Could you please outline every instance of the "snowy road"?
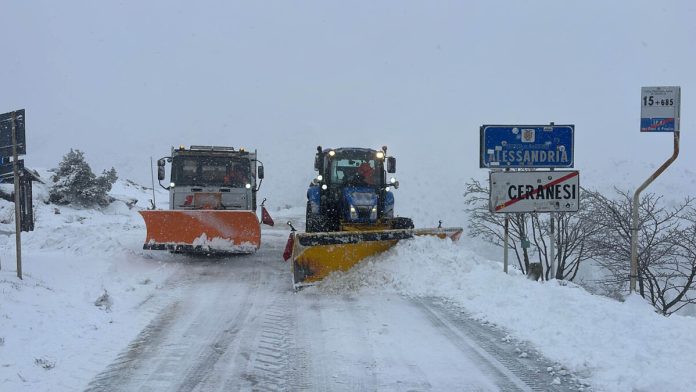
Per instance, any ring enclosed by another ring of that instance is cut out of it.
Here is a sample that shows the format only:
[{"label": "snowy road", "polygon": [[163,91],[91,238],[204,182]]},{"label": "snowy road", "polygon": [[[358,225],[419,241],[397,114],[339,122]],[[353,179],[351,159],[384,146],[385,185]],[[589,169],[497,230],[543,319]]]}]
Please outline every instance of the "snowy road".
[{"label": "snowy road", "polygon": [[545,370],[549,363],[541,358],[520,358],[519,350],[504,341],[505,334],[470,319],[436,299],[409,299],[393,294],[360,296],[354,293],[325,293],[315,289],[292,292],[288,265],[279,261],[287,233],[281,230],[266,230],[264,234],[264,246],[256,255],[221,259],[190,259],[165,283],[166,296],[143,306],[160,306],[160,313],[123,351],[109,366],[89,383],[87,391],[229,391],[233,390],[402,391],[451,390],[476,391],[529,391],[565,390],[553,383]]}]

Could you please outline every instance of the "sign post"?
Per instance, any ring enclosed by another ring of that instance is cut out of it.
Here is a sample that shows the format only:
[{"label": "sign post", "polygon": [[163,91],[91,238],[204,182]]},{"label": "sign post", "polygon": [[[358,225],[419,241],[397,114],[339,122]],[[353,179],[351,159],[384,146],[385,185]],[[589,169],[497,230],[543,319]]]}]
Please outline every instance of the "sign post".
[{"label": "sign post", "polygon": [[[579,208],[579,172],[575,171],[554,172],[554,168],[572,168],[574,164],[574,125],[556,125],[552,122],[548,125],[484,125],[480,127],[480,167],[493,170],[489,173],[490,189],[489,210],[494,213],[551,212],[551,248],[550,253],[552,278],[555,278],[557,266],[555,259],[555,212],[576,212]],[[504,254],[504,269],[507,273],[508,241],[508,229],[509,221],[507,213],[505,217]],[[547,168],[551,171],[510,172],[510,168],[523,169]]]},{"label": "sign post", "polygon": [[509,218],[508,214],[505,214],[504,223],[504,271],[507,275],[508,271],[508,262],[509,234]]},{"label": "sign post", "polygon": [[555,279],[556,275],[557,268],[557,264],[555,258],[555,240],[556,242],[555,233],[555,214],[552,211],[550,221],[550,235],[551,239],[550,244],[550,248],[551,270],[551,274],[550,272],[551,279]]},{"label": "sign post", "polygon": [[7,157],[10,153],[12,157],[12,170],[14,177],[15,220],[16,228],[16,246],[17,268],[17,275],[19,279],[23,279],[22,272],[21,249],[22,214],[20,185],[21,163],[17,157],[26,153],[25,130],[25,111],[22,109],[0,115],[0,156]]},{"label": "sign post", "polygon": [[18,158],[17,143],[16,120],[16,112],[12,112],[12,139],[13,161],[14,178],[15,208],[16,238],[17,275],[19,279],[23,279],[22,274],[21,251],[21,220],[19,182],[19,171]]},{"label": "sign post", "polygon": [[638,255],[637,248],[639,224],[639,214],[638,205],[640,201],[640,193],[645,189],[676,160],[679,153],[680,111],[680,86],[664,86],[662,87],[641,87],[641,132],[673,132],[674,145],[672,156],[661,166],[642,184],[636,190],[633,197],[631,225],[631,256],[630,293],[636,292],[636,282],[638,275]]}]

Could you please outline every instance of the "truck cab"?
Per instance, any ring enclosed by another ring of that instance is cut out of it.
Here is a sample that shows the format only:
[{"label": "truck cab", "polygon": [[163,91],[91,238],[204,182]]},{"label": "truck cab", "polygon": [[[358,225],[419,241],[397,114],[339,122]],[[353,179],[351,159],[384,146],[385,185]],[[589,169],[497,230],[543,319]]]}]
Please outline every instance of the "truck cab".
[{"label": "truck cab", "polygon": [[187,148],[183,146],[172,149],[170,156],[158,160],[158,180],[165,180],[165,162],[171,162],[170,181],[169,185],[164,187],[169,190],[169,210],[239,210],[256,211],[256,195],[263,177],[263,165],[257,160],[256,153],[231,147],[213,146],[194,146]]}]

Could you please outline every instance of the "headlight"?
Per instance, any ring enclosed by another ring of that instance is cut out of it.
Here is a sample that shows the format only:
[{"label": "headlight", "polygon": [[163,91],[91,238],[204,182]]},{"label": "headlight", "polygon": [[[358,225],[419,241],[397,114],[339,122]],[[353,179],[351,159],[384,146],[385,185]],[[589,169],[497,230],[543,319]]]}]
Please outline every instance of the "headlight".
[{"label": "headlight", "polygon": [[354,206],[352,205],[350,205],[350,218],[353,219],[357,219],[358,215],[356,210]]},{"label": "headlight", "polygon": [[329,187],[325,184],[323,184],[321,188],[324,190],[325,190]]},{"label": "headlight", "polygon": [[396,183],[396,179],[393,177],[390,178],[390,183],[392,184]]},{"label": "headlight", "polygon": [[370,213],[370,220],[376,220],[377,218],[377,206],[373,206]]},{"label": "headlight", "polygon": [[251,188],[251,184],[247,183],[245,186],[246,189],[250,189]]},{"label": "headlight", "polygon": [[385,191],[388,192],[390,191],[390,187],[388,185],[386,188],[385,186]]},{"label": "headlight", "polygon": [[380,151],[379,150],[376,154],[376,157],[379,159],[383,159],[384,157],[384,152]]},{"label": "headlight", "polygon": [[328,154],[331,158],[332,157],[335,155],[335,151],[334,150],[330,150]]},{"label": "headlight", "polygon": [[168,185],[173,188],[174,186],[175,188],[175,183],[173,182],[172,182]]},{"label": "headlight", "polygon": [[316,177],[317,181],[321,181],[323,180],[323,176],[321,175],[319,175]]}]

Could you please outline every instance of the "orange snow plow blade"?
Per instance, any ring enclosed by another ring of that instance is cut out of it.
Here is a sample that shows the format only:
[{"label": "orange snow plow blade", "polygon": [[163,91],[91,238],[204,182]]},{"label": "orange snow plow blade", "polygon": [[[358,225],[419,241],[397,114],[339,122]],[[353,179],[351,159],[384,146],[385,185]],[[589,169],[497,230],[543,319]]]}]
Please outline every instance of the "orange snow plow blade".
[{"label": "orange snow plow blade", "polygon": [[259,222],[255,213],[251,211],[213,210],[144,210],[139,212],[144,218],[147,230],[147,236],[143,249],[156,250],[167,250],[178,253],[253,253],[259,248],[261,235]]},{"label": "orange snow plow blade", "polygon": [[415,236],[430,235],[442,238],[449,238],[454,241],[458,240],[463,230],[457,226],[452,228],[410,229],[367,231],[311,233],[293,233],[289,240],[291,249],[290,258],[292,263],[293,281],[295,289],[312,284],[323,279],[334,271],[346,271],[365,258],[385,251],[392,247],[401,240],[411,238]]}]

